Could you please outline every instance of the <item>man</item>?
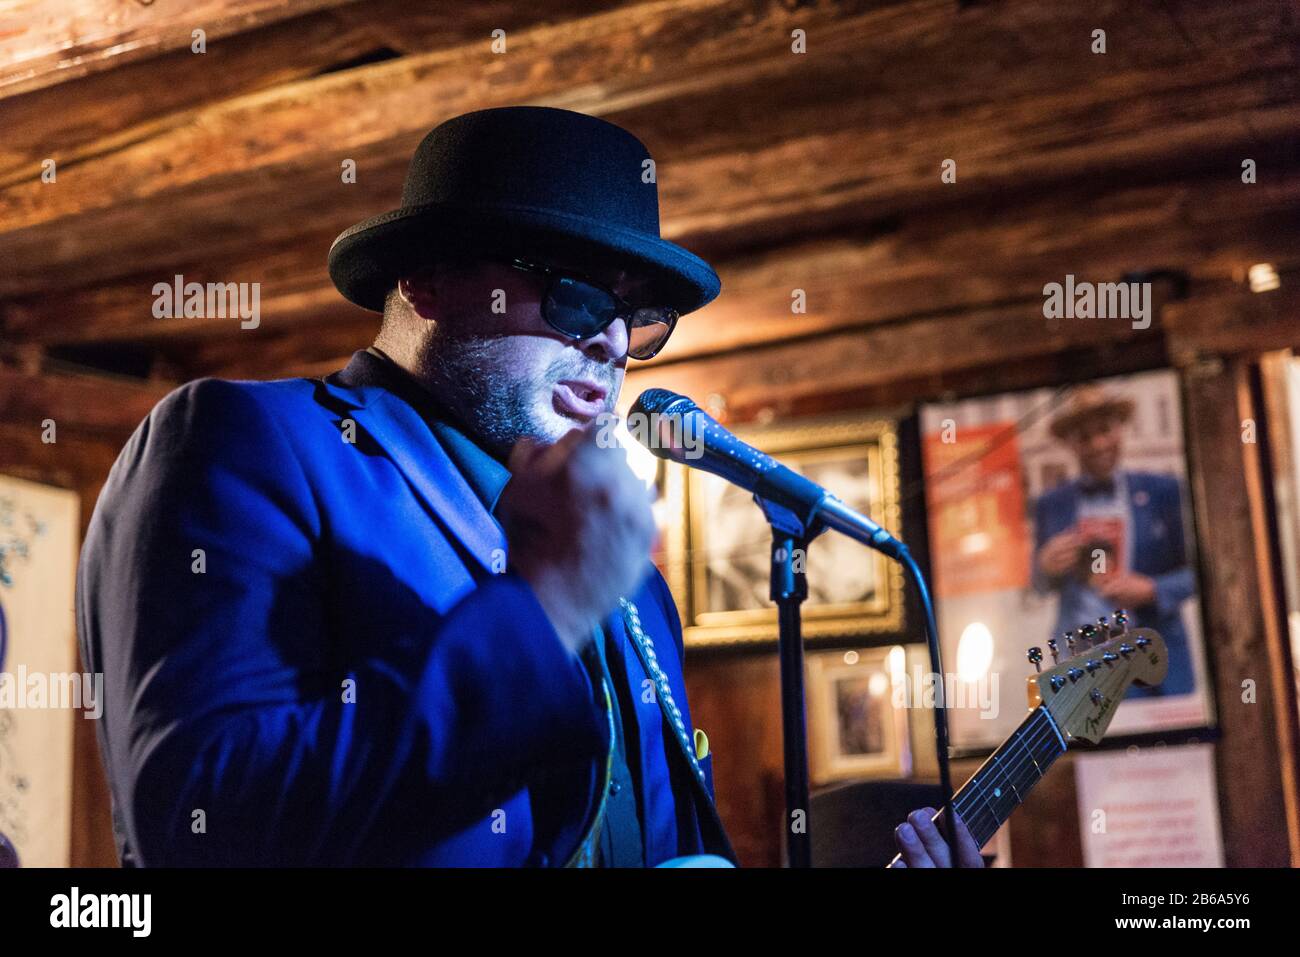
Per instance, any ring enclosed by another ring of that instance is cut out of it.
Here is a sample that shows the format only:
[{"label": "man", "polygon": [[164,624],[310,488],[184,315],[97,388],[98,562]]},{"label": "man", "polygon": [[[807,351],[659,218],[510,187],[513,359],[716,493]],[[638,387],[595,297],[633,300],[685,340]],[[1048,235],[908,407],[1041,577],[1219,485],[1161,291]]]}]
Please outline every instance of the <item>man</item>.
[{"label": "man", "polygon": [[1036,503],[1034,582],[1040,592],[1056,591],[1060,596],[1057,633],[1073,630],[1121,607],[1130,611],[1131,625],[1153,627],[1163,636],[1169,651],[1169,671],[1163,684],[1150,688],[1133,687],[1132,696],[1181,695],[1193,691],[1193,667],[1181,613],[1182,604],[1196,593],[1196,583],[1186,552],[1181,490],[1175,477],[1121,469],[1123,429],[1133,414],[1133,401],[1108,394],[1096,385],[1076,388],[1049,427],[1054,436],[1069,445],[1079,465],[1079,476],[1043,494]]},{"label": "man", "polygon": [[414,156],[399,209],[347,229],[330,249],[330,275],[347,299],[385,314],[376,343],[326,379],[258,383],[199,380],[172,392],[135,432],[108,478],[83,548],[78,587],[79,635],[88,668],[105,673],[106,708],[100,731],[124,864],[367,864],[529,866],[654,866],[698,855],[736,861],[713,804],[708,740],[693,727],[685,695],[681,627],[665,582],[648,560],[654,529],[648,495],[617,448],[603,447],[598,419],[613,410],[628,358],[650,358],[662,348],[678,317],[715,298],[721,285],[708,264],[658,236],[657,188],[646,147],[617,126],[573,112],[531,107],[486,110],[450,119],[427,135]]}]

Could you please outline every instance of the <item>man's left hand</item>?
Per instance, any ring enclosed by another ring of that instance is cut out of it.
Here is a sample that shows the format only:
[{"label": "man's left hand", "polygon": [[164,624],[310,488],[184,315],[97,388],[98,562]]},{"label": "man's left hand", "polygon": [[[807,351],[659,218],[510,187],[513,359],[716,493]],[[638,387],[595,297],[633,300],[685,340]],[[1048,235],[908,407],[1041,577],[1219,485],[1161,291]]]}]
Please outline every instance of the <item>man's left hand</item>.
[{"label": "man's left hand", "polygon": [[[902,857],[892,866],[896,868],[944,868],[953,866],[951,852],[939,828],[932,820],[937,812],[932,808],[922,808],[911,813],[906,821],[895,829],[895,838]],[[984,864],[979,849],[965,824],[958,815],[955,819],[956,840],[957,844],[956,866],[966,868],[982,868]]]}]

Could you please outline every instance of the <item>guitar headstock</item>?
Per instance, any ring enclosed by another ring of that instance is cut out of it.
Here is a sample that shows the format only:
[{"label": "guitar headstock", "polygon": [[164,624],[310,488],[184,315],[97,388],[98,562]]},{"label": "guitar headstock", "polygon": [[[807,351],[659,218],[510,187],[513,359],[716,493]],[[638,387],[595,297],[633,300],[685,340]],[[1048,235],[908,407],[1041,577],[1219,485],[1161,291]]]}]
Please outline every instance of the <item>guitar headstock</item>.
[{"label": "guitar headstock", "polygon": [[[1146,686],[1157,685],[1164,679],[1168,666],[1166,646],[1161,636],[1149,628],[1128,628],[1126,615],[1119,610],[1112,621],[1103,617],[1096,625],[1087,625],[1062,637],[1068,658],[1054,661],[1053,667],[1029,678],[1029,705],[1031,709],[1041,704],[1050,714],[1058,729],[1067,739],[1098,743],[1105,733],[1119,703],[1133,682]],[[1042,660],[1041,649],[1031,647],[1028,659],[1037,666]],[[1062,650],[1055,639],[1048,643],[1054,658],[1058,660]]]}]

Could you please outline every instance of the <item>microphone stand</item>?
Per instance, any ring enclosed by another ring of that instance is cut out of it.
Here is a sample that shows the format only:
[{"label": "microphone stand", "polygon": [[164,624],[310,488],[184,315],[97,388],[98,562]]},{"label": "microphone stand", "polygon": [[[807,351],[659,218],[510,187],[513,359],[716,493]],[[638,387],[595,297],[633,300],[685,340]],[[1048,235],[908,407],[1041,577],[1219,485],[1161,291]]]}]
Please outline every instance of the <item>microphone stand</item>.
[{"label": "microphone stand", "polygon": [[[773,528],[770,597],[778,608],[780,677],[781,683],[786,810],[787,867],[811,868],[811,827],[801,606],[807,595],[806,565],[807,545],[828,528],[834,528],[865,544],[879,540],[880,529],[863,531],[839,501],[831,498],[802,508],[799,513],[755,494],[754,499]],[[942,827],[955,861],[957,847],[948,751],[947,702],[943,699],[941,683],[934,711],[935,742],[944,816]],[[932,671],[942,683],[942,669],[938,632],[929,591],[915,559],[903,544],[894,541],[885,552],[901,563],[914,584],[921,605]]]},{"label": "microphone stand", "polygon": [[[787,826],[787,860],[790,867],[811,866],[810,812],[801,620],[801,605],[807,595],[807,581],[799,556],[806,556],[806,546],[827,528],[837,531],[901,563],[912,578],[922,607],[932,670],[940,684],[934,712],[936,749],[948,842],[955,855],[956,844],[941,658],[937,627],[926,583],[910,551],[877,523],[858,513],[814,483],[736,438],[687,398],[663,389],[648,389],[638,398],[631,411],[651,424],[659,417],[654,434],[640,439],[654,454],[685,465],[699,467],[750,491],[773,529],[770,597],[778,607]],[[688,431],[687,420],[713,450],[696,462],[680,440]]]},{"label": "microphone stand", "polygon": [[782,706],[787,864],[791,868],[811,868],[810,787],[808,768],[803,643],[801,629],[801,605],[807,596],[806,559],[808,544],[826,528],[811,515],[801,516],[755,494],[755,500],[767,518],[772,530],[770,598],[778,608],[779,634],[778,641]]}]

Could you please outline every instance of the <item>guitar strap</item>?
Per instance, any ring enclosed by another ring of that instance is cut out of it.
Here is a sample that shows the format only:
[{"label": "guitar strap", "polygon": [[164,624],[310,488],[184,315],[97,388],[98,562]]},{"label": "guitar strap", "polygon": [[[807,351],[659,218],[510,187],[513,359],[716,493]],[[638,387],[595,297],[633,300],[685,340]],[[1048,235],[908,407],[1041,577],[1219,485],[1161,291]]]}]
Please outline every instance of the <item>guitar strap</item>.
[{"label": "guitar strap", "polygon": [[637,606],[628,599],[620,599],[624,625],[646,673],[654,683],[658,703],[676,746],[670,750],[682,759],[690,780],[706,849],[730,860],[733,864],[738,862],[706,784],[706,777],[695,752],[693,730],[686,727],[682,713],[675,701],[666,675],[659,665],[653,641],[643,628]]}]

